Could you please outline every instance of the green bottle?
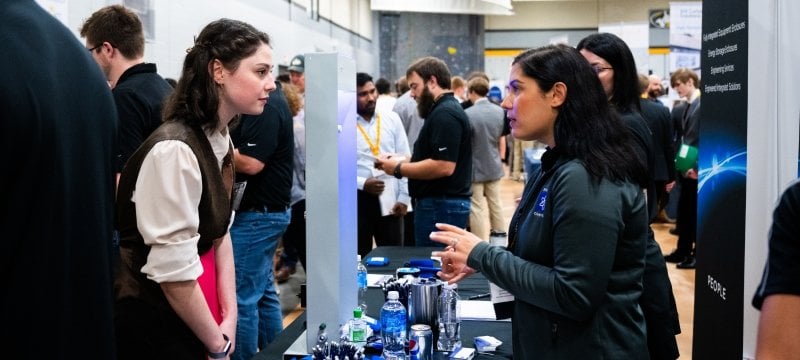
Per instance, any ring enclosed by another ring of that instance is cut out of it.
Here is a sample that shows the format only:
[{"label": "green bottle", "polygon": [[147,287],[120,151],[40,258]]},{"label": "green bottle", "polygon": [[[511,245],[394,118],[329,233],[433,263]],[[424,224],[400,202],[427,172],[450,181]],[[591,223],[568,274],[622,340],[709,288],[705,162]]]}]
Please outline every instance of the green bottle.
[{"label": "green bottle", "polygon": [[353,312],[353,318],[350,324],[350,341],[353,343],[362,345],[366,343],[367,333],[367,327],[366,323],[362,318],[362,310],[360,307],[356,307]]}]

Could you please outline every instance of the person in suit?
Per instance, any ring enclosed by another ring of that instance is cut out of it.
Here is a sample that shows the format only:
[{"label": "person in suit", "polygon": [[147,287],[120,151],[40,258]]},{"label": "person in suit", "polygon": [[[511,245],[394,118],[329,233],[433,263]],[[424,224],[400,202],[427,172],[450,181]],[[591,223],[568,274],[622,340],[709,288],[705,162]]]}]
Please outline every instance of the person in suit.
[{"label": "person in suit", "polygon": [[672,140],[673,129],[669,109],[654,98],[648,98],[648,89],[650,82],[647,76],[640,74],[640,88],[642,95],[639,101],[642,115],[651,131],[654,156],[654,177],[655,189],[656,215],[656,221],[667,221],[664,209],[669,198],[669,192],[674,184],[675,177],[674,160],[674,151]]},{"label": "person in suit", "polygon": [[[679,179],[681,190],[678,202],[678,218],[677,223],[679,227],[677,246],[673,252],[665,256],[665,261],[677,263],[676,267],[680,269],[694,269],[696,263],[695,254],[697,211],[697,186],[698,182],[697,163],[694,167],[681,174]],[[675,71],[671,76],[671,85],[681,98],[686,99],[686,103],[675,107],[673,111],[673,119],[680,118],[677,127],[678,139],[681,145],[699,147],[699,127],[701,103],[699,85],[699,78],[695,72],[686,68],[682,68]]]},{"label": "person in suit", "polygon": [[[675,100],[670,111],[670,121],[672,134],[671,143],[673,150],[673,163],[681,144],[681,124],[684,113],[687,110],[688,102],[684,99]],[[666,215],[670,218],[674,220],[674,226],[668,230],[670,234],[678,236],[680,232],[680,228],[679,217],[677,216],[678,210],[678,204],[681,193],[681,187],[680,174],[676,173],[676,179],[673,184],[672,188],[669,193],[669,199],[665,211]],[[679,258],[672,262],[679,262],[683,259]]]},{"label": "person in suit", "polygon": [[5,69],[0,76],[0,149],[7,155],[0,179],[0,201],[4,248],[0,263],[4,275],[0,311],[4,324],[3,343],[7,345],[4,357],[34,359],[62,359],[79,357],[95,359],[115,359],[111,275],[111,241],[114,219],[114,153],[118,123],[113,99],[105,79],[88,52],[71,31],[33,0],[8,0],[0,2],[0,64]]}]

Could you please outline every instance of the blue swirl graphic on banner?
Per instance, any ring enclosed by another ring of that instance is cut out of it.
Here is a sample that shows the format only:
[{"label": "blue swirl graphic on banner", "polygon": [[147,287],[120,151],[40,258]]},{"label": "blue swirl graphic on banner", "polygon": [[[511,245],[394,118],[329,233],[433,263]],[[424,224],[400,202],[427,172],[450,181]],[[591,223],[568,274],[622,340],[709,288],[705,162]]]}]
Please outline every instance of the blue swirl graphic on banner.
[{"label": "blue swirl graphic on banner", "polygon": [[729,172],[735,173],[745,177],[747,172],[746,159],[747,151],[742,151],[729,156],[728,156],[719,161],[717,154],[712,154],[711,159],[711,163],[706,166],[701,168],[698,175],[699,180],[698,185],[698,192],[702,192],[703,188],[707,182],[712,180]]},{"label": "blue swirl graphic on banner", "polygon": [[738,147],[734,150],[729,150],[719,147],[716,152],[708,153],[708,149],[701,146],[701,152],[698,176],[698,232],[704,226],[705,220],[712,215],[707,212],[716,208],[715,204],[724,203],[724,198],[736,193],[735,188],[744,186],[746,182],[747,168],[747,152],[745,147]]}]

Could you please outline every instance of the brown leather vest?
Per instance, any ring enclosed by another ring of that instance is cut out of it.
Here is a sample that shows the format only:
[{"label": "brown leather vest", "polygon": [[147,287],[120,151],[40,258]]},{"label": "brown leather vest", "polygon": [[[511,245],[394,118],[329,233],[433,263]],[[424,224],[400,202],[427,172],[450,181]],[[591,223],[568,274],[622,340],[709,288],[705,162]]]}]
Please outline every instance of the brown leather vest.
[{"label": "brown leather vest", "polygon": [[227,233],[231,215],[231,198],[234,179],[233,154],[232,146],[224,158],[221,172],[215,154],[203,130],[180,122],[170,121],[163,124],[150,135],[129,159],[120,177],[117,194],[117,228],[120,234],[120,258],[114,283],[115,296],[117,300],[127,297],[135,297],[153,305],[170,307],[158,284],[148,279],[140,270],[146,263],[150,248],[144,241],[137,227],[135,204],[131,199],[144,158],[156,143],[166,140],[177,140],[186,143],[197,157],[202,179],[202,194],[198,208],[199,216],[199,231],[198,254],[201,255],[209,251],[214,241]]}]

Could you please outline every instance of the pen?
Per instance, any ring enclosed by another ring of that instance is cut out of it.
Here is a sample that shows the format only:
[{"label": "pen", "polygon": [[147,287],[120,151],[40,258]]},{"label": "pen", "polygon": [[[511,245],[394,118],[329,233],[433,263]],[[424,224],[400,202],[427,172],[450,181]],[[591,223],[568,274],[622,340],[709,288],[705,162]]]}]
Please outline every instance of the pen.
[{"label": "pen", "polygon": [[485,293],[481,294],[475,295],[468,297],[468,300],[473,300],[488,297],[492,294],[490,293]]}]

